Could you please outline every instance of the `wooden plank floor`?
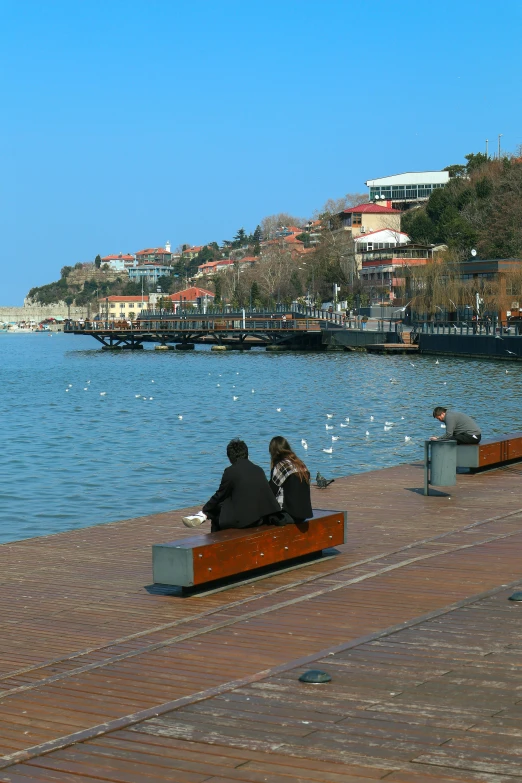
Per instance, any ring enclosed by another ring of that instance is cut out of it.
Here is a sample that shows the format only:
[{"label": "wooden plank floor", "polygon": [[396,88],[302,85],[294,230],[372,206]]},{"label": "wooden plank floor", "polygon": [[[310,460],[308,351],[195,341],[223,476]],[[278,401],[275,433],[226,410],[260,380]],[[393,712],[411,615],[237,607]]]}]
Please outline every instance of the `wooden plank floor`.
[{"label": "wooden plank floor", "polygon": [[[181,598],[150,592],[150,544],[192,534],[179,522],[185,510],[0,546],[2,601],[0,627],[0,780],[216,781],[237,780],[350,780],[389,777],[403,783],[446,778],[501,781],[522,775],[516,768],[517,753],[522,764],[522,747],[517,729],[516,676],[516,606],[507,604],[502,586],[522,580],[522,497],[518,466],[472,476],[462,475],[452,494],[425,498],[420,492],[423,471],[413,464],[338,480],[325,491],[315,491],[314,506],[349,509],[349,541],[337,557],[221,592]],[[500,723],[481,744],[467,713],[454,736],[446,737],[446,723],[468,709],[486,721],[506,710],[511,730],[506,763],[485,756],[488,742],[499,751]],[[328,697],[338,706],[314,704],[312,695],[325,692],[295,685],[299,672],[324,657],[335,673]],[[511,654],[510,664],[477,670],[477,662]],[[462,683],[471,678],[481,694],[482,713]],[[420,719],[389,717],[403,713],[389,706],[390,698]],[[474,670],[447,680],[448,673],[469,665]],[[426,684],[437,681],[435,696]]]}]

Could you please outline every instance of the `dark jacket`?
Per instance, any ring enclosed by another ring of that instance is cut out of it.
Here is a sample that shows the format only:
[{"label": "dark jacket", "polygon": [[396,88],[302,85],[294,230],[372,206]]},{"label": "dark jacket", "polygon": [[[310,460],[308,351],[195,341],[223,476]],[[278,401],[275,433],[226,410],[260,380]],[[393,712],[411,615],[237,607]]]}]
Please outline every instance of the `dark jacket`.
[{"label": "dark jacket", "polygon": [[220,486],[216,492],[205,505],[202,510],[210,518],[219,516],[219,525],[220,529],[231,528],[243,528],[252,525],[263,517],[272,514],[280,512],[280,507],[272,492],[264,472],[261,468],[247,459],[239,459],[224,471]]},{"label": "dark jacket", "polygon": [[[313,518],[313,513],[310,495],[310,483],[300,479],[296,473],[292,473],[284,481],[282,485],[283,495],[283,502],[282,509],[288,513],[295,520],[301,520]],[[270,485],[275,496],[279,491],[279,487],[271,479]]]}]

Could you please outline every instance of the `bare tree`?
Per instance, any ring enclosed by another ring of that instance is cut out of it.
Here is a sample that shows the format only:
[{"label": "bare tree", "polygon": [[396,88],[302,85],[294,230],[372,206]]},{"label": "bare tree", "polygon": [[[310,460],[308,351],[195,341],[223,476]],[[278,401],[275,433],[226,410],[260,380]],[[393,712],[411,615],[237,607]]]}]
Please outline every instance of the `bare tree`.
[{"label": "bare tree", "polygon": [[328,199],[321,208],[314,212],[314,218],[318,219],[324,216],[332,216],[337,214],[350,207],[353,207],[368,202],[368,195],[363,193],[348,193],[339,198]]},{"label": "bare tree", "polygon": [[305,221],[304,218],[293,216],[288,213],[283,212],[267,216],[261,220],[260,225],[263,239],[268,240],[273,238],[277,230],[284,226],[295,226],[299,227],[303,225]]}]

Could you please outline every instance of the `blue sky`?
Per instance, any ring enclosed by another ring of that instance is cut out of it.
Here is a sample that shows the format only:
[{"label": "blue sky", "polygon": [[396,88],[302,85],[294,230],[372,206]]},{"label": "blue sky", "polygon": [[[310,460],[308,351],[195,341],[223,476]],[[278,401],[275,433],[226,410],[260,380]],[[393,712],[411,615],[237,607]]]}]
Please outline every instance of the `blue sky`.
[{"label": "blue sky", "polygon": [[491,153],[500,132],[504,150],[513,151],[522,140],[519,93],[521,4],[510,0],[497,5],[465,0],[439,3],[330,0],[240,0],[0,0],[0,98],[1,102],[0,211],[2,277],[0,305],[20,304],[30,287],[58,279],[60,267],[104,255],[172,242],[198,244],[231,237],[241,225],[250,231],[266,215],[282,211],[307,217],[327,199],[365,190],[365,179],[411,170],[436,169],[461,161],[467,152],[483,150],[488,137]]}]

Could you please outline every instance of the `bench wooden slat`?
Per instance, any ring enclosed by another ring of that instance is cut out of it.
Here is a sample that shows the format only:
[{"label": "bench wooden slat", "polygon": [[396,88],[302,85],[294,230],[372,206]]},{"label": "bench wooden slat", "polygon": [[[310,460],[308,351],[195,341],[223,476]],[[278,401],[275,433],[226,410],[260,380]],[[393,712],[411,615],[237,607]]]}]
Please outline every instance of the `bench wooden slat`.
[{"label": "bench wooden slat", "polygon": [[487,439],[476,445],[465,445],[459,444],[457,451],[457,465],[461,467],[475,468],[490,467],[508,462],[512,460],[522,459],[522,432],[518,432],[496,438]]},{"label": "bench wooden slat", "polygon": [[265,526],[254,528],[224,530],[217,533],[201,534],[187,538],[162,544],[153,545],[152,551],[153,567],[153,579],[155,583],[188,587],[196,586],[211,581],[240,574],[266,566],[284,562],[302,556],[319,552],[326,548],[337,546],[346,542],[346,512],[316,509],[312,519],[300,524],[287,525],[283,527]]}]

